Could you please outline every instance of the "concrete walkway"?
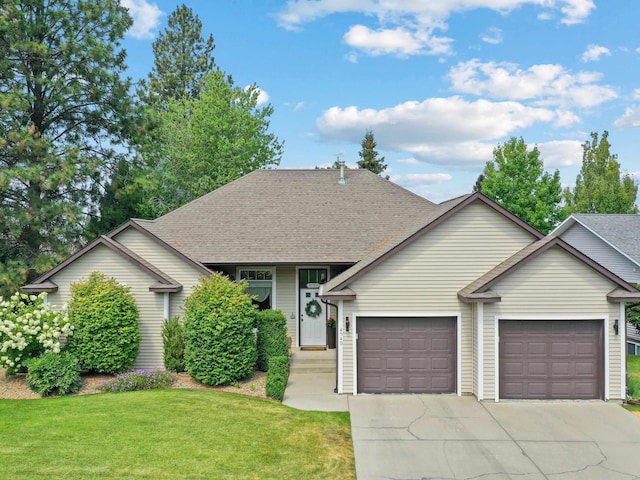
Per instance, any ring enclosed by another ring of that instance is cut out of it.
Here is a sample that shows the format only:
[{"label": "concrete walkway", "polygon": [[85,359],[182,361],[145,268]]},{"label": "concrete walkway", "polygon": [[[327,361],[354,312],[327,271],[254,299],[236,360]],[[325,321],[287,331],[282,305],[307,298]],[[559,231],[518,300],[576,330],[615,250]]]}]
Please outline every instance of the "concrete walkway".
[{"label": "concrete walkway", "polygon": [[334,411],[349,411],[348,401],[349,395],[340,395],[334,393],[335,385],[335,373],[302,373],[292,370],[290,374],[282,403],[291,407],[303,410]]}]

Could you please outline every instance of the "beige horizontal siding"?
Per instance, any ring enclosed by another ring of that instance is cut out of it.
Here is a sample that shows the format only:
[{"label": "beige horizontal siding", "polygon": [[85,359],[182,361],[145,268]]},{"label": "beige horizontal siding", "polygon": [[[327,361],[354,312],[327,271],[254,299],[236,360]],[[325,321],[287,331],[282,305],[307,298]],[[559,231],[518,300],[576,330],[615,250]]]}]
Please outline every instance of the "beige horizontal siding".
[{"label": "beige horizontal siding", "polygon": [[[473,393],[473,336],[471,306],[458,300],[456,292],[534,240],[531,235],[489,207],[479,202],[468,206],[349,285],[358,294],[355,301],[345,302],[345,315],[351,316],[355,313],[418,313],[432,315],[460,312],[462,325],[461,379],[462,393]],[[346,393],[354,390],[353,379],[348,379],[346,365],[353,361],[353,346],[345,344],[345,367],[344,388]]]},{"label": "beige horizontal siding", "polygon": [[132,228],[128,228],[116,236],[115,240],[134,252],[141,257],[172,278],[183,286],[182,291],[171,294],[170,317],[183,316],[184,300],[193,292],[193,287],[199,283],[202,276],[202,273],[169,251],[140,232]]},{"label": "beige horizontal siding", "polygon": [[520,318],[579,319],[582,315],[585,319],[608,318],[610,399],[619,399],[621,390],[621,361],[620,338],[613,332],[613,322],[619,315],[619,306],[607,301],[606,294],[615,288],[614,284],[601,275],[558,247],[553,247],[493,286],[492,290],[501,296],[501,302],[485,305],[485,398],[495,398],[495,384],[495,335],[494,326],[496,317],[507,319],[511,317]]},{"label": "beige horizontal siding", "polygon": [[296,282],[296,270],[295,266],[276,266],[276,308],[284,313],[287,319],[287,327],[288,333],[292,338],[292,343],[295,347],[297,340],[297,333]]},{"label": "beige horizontal siding", "polygon": [[70,301],[70,294],[71,284],[86,279],[92,272],[97,271],[114,278],[121,284],[129,286],[135,298],[139,313],[139,321],[142,337],[139,354],[135,364],[135,368],[163,368],[161,330],[164,310],[163,294],[150,292],[148,287],[157,281],[108,248],[103,245],[99,245],[53,276],[51,280],[59,286],[58,291],[49,295],[49,304],[59,307]]}]

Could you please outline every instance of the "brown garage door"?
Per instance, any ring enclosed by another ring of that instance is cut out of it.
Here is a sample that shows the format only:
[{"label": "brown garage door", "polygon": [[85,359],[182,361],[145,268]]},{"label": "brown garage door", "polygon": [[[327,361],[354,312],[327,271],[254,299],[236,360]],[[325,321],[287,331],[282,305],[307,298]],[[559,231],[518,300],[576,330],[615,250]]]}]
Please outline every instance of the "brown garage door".
[{"label": "brown garage door", "polygon": [[598,399],[603,397],[603,340],[602,321],[529,321],[501,320],[499,326],[499,390],[501,398],[510,399]]},{"label": "brown garage door", "polygon": [[357,318],[358,350],[357,372],[358,376],[358,392],[369,393],[450,393],[455,391],[456,379],[456,318],[385,318],[361,317]]}]

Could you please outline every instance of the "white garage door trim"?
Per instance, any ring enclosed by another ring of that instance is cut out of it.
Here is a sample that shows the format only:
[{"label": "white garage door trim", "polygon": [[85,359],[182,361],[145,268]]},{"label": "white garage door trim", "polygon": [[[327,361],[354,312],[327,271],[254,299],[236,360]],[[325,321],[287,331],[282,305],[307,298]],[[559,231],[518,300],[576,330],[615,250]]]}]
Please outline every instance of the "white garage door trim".
[{"label": "white garage door trim", "polygon": [[461,312],[382,312],[378,311],[374,312],[353,312],[352,315],[353,322],[350,326],[350,330],[352,335],[353,355],[353,396],[358,395],[357,388],[358,382],[357,369],[358,365],[357,336],[357,321],[358,317],[422,317],[426,318],[449,317],[456,317],[456,323],[456,394],[461,397],[461,378],[462,374],[461,367],[462,362],[461,359],[462,348],[461,333]]},{"label": "white garage door trim", "polygon": [[603,354],[604,358],[604,400],[609,400],[610,396],[609,391],[609,317],[605,316],[571,315],[548,315],[540,316],[503,315],[494,317],[494,366],[495,376],[494,380],[495,392],[495,402],[500,402],[499,381],[500,377],[499,364],[499,324],[500,320],[546,321],[559,320],[557,321],[566,320],[572,321],[585,320],[599,320],[603,322],[604,344]]}]

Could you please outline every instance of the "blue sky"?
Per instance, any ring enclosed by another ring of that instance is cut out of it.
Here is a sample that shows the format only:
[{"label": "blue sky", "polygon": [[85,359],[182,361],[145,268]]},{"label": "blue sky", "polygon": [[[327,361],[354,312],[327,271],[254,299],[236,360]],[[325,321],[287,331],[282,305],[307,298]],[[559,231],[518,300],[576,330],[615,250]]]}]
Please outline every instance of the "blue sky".
[{"label": "blue sky", "polygon": [[[239,86],[256,83],[275,110],[270,129],[285,143],[280,168],[310,168],[330,165],[339,157],[355,167],[365,130],[372,129],[393,181],[436,202],[469,192],[495,147],[513,136],[522,137],[530,147],[537,145],[548,171],[559,169],[563,185],[573,185],[582,161],[582,144],[591,132],[608,130],[613,153],[617,153],[623,170],[640,179],[640,40],[637,22],[640,17],[640,2],[623,0],[227,0],[216,2],[204,0],[185,2],[203,22],[203,37],[213,33],[216,45],[214,55],[220,68],[232,75]],[[165,0],[121,0],[135,20],[123,44],[128,54],[129,75],[134,79],[145,77],[154,64],[151,45],[155,35],[165,27],[167,17],[181,2]]]}]

